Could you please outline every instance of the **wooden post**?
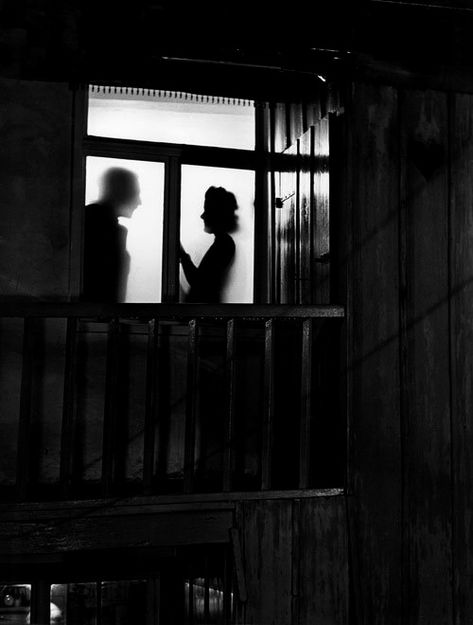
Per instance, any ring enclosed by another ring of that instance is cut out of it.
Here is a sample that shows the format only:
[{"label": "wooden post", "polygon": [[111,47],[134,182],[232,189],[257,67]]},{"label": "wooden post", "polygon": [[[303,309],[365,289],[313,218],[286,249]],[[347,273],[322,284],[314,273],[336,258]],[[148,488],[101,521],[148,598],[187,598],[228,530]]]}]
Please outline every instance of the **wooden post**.
[{"label": "wooden post", "polygon": [[265,326],[265,345],[264,368],[264,413],[263,430],[262,453],[262,490],[271,489],[272,458],[273,428],[274,404],[274,321],[271,319],[266,321]]}]

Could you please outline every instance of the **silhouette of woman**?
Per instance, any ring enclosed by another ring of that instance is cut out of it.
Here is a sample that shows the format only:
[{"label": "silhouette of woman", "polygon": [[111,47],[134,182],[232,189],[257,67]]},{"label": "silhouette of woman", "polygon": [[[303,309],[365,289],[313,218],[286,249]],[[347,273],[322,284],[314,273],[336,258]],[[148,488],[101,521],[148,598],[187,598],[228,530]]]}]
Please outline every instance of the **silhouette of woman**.
[{"label": "silhouette of woman", "polygon": [[235,212],[238,208],[234,194],[221,187],[211,187],[205,192],[204,210],[201,216],[204,222],[204,231],[215,236],[214,241],[202,259],[197,268],[181,245],[180,254],[180,261],[186,278],[191,288],[186,297],[186,302],[200,302],[217,303],[221,301],[226,275],[235,255],[235,244],[229,233],[235,230],[237,219]]}]

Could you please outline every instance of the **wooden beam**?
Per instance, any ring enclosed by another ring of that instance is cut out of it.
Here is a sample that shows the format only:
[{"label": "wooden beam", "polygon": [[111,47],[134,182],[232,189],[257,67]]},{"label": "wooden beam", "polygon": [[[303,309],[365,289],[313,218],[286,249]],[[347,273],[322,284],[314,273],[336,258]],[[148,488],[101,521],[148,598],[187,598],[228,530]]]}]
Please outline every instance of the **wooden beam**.
[{"label": "wooden beam", "polygon": [[287,304],[279,305],[267,304],[144,304],[68,303],[43,303],[21,302],[2,299],[0,303],[0,317],[30,317],[67,318],[71,317],[103,320],[116,318],[133,319],[185,319],[218,318],[227,319],[231,318],[246,319],[285,318],[317,318],[344,317],[344,307],[337,305],[307,305],[303,306]]}]

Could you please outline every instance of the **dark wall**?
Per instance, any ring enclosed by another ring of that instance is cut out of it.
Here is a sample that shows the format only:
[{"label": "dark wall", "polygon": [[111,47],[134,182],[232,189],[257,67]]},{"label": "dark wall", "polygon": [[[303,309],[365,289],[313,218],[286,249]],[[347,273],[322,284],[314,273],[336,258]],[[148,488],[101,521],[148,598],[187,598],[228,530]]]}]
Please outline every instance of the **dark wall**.
[{"label": "dark wall", "polygon": [[55,299],[66,299],[68,295],[69,269],[69,241],[72,119],[72,92],[66,84],[59,84],[1,79],[0,84],[0,134],[1,138],[0,167],[0,296],[16,296]]},{"label": "dark wall", "polygon": [[473,617],[469,582],[472,570],[470,511],[473,505],[471,393],[473,311],[472,126],[473,97],[433,91],[404,90],[372,84],[356,84],[352,92],[348,137],[351,161],[347,207],[352,249],[347,250],[352,278],[348,298],[352,331],[351,490],[350,523],[352,530],[354,596],[359,623],[469,623]]}]

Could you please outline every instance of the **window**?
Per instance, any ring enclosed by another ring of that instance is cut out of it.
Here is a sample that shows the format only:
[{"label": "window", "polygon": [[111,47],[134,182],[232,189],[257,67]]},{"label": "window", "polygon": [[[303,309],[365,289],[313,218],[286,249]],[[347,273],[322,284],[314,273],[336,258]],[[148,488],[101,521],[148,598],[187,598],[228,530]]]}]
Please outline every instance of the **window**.
[{"label": "window", "polygon": [[27,584],[0,584],[0,620],[3,622],[18,625],[26,625],[29,621],[31,601],[31,585]]},{"label": "window", "polygon": [[14,625],[28,625],[32,623],[48,623],[55,625],[138,625],[187,623],[225,625],[231,622],[235,606],[232,583],[233,571],[229,545],[205,544],[160,550],[113,550],[69,553],[68,564],[59,566],[47,564],[41,569],[45,578],[37,579],[31,584],[0,583],[0,621]]},{"label": "window", "polygon": [[[205,194],[209,187],[222,187],[236,198],[236,228],[227,231],[234,242],[234,252],[222,261],[223,255],[211,257],[215,272],[205,274],[205,279],[219,281],[210,298],[223,302],[254,302],[255,191],[257,170],[255,154],[256,122],[255,103],[251,101],[173,92],[91,86],[88,93],[86,135],[83,142],[85,192],[80,203],[87,206],[82,222],[83,258],[79,291],[83,299],[135,302],[211,301],[190,288],[189,277],[179,266],[180,243],[196,267],[214,242],[219,241],[217,227],[203,222]],[[133,182],[132,208],[118,211],[119,226],[113,232],[109,221],[102,219],[104,205],[113,205],[114,217],[119,200],[111,193],[121,185],[112,175],[119,170]],[[105,257],[110,269],[100,270]],[[119,250],[126,238],[126,252],[122,254]],[[118,274],[118,284],[114,286],[112,274]]]}]

